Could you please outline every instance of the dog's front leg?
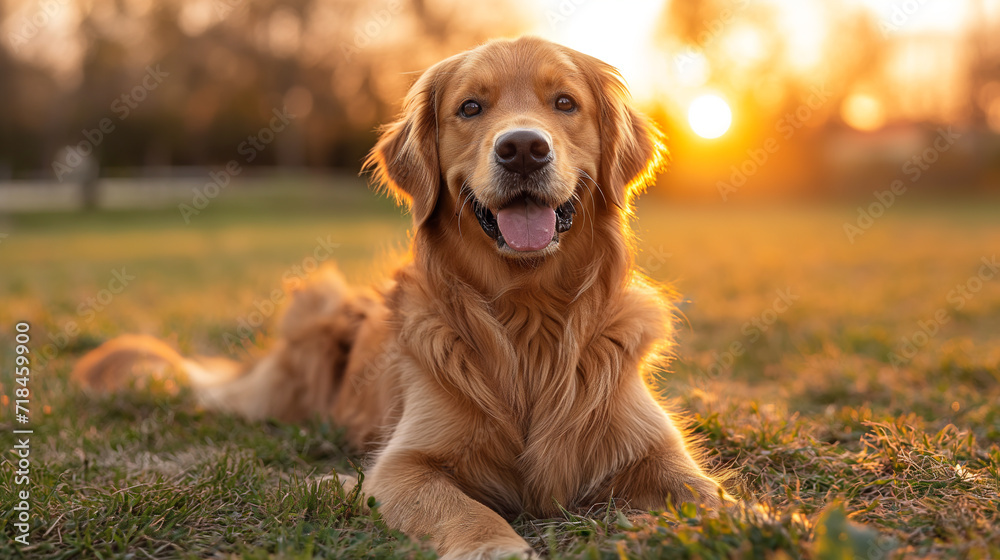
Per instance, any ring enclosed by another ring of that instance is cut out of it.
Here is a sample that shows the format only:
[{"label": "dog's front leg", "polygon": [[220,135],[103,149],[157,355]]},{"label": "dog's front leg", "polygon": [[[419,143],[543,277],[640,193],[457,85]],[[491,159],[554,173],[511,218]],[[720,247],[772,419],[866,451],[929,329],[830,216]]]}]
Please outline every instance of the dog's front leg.
[{"label": "dog's front leg", "polygon": [[613,410],[612,429],[605,448],[618,450],[620,455],[625,455],[626,450],[632,454],[625,464],[617,466],[607,477],[607,482],[589,497],[595,501],[603,496],[612,495],[625,499],[632,508],[647,510],[663,508],[668,501],[677,506],[685,502],[698,503],[713,511],[735,501],[711,475],[705,471],[688,446],[683,432],[674,424],[673,420],[649,394],[637,378],[626,388],[632,392],[632,398],[628,398],[629,406],[619,405]]},{"label": "dog's front leg", "polygon": [[425,454],[412,450],[394,450],[392,444],[378,459],[366,479],[366,491],[380,502],[380,512],[389,526],[400,530],[414,538],[428,536],[443,559],[467,559],[536,558],[531,548],[500,515],[467,495]]}]

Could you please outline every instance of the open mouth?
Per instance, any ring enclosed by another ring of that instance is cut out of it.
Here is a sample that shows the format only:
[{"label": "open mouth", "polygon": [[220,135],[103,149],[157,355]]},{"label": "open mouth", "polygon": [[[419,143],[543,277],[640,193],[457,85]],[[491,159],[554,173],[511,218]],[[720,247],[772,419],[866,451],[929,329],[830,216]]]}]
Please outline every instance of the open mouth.
[{"label": "open mouth", "polygon": [[473,198],[473,206],[477,218],[484,232],[497,242],[498,247],[502,249],[506,247],[518,252],[527,253],[544,250],[551,244],[558,241],[559,235],[572,227],[574,215],[576,211],[571,201],[554,208],[528,195],[519,195],[494,212]]}]

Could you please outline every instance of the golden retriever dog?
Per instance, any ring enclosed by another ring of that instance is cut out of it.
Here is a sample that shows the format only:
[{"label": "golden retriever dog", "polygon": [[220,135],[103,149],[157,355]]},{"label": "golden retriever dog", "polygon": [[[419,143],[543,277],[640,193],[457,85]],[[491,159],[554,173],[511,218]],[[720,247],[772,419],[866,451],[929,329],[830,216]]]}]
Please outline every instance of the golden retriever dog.
[{"label": "golden retriever dog", "polygon": [[371,453],[363,490],[377,499],[386,523],[414,537],[428,537],[443,558],[533,557],[531,548],[506,521],[524,512],[541,517],[560,516],[560,507],[581,511],[610,500],[647,510],[690,501],[717,508],[731,499],[700,465],[685,435],[647,386],[648,369],[671,348],[673,309],[664,292],[636,270],[630,220],[633,198],[667,157],[662,137],[653,124],[633,108],[617,70],[594,58],[541,39],[497,40],[444,60],[424,72],[407,95],[400,119],[385,128],[367,163],[382,186],[409,206],[414,226],[410,256],[383,290],[351,289],[333,269],[296,291],[279,327],[280,342],[264,359],[245,367],[219,359],[184,359],[165,344],[141,335],[112,340],[79,361],[74,377],[90,387],[114,389],[140,360],[160,360],[181,369],[205,405],[257,419],[271,417],[291,421],[321,414],[345,428],[350,445]]}]

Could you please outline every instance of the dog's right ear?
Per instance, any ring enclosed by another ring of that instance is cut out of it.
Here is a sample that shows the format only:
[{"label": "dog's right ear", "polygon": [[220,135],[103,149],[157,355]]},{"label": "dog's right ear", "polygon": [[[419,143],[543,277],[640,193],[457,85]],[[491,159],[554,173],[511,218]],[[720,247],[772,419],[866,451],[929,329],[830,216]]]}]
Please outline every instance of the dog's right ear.
[{"label": "dog's right ear", "polygon": [[410,89],[404,101],[401,115],[398,120],[382,128],[379,140],[366,159],[364,169],[373,171],[377,183],[391,193],[399,204],[408,203],[416,227],[420,227],[432,214],[438,198],[441,177],[438,152],[438,93],[442,87],[443,80],[460,61],[463,55],[457,55],[438,63],[426,70]]}]

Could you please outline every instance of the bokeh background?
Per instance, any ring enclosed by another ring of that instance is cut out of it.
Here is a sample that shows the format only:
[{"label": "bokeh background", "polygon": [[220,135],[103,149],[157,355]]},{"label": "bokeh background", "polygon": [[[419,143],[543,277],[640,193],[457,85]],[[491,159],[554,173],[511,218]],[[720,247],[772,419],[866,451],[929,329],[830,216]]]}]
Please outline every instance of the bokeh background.
[{"label": "bokeh background", "polygon": [[[446,0],[248,2],[243,0],[6,0],[0,4],[0,97],[0,182],[33,180],[32,188],[89,178],[201,177],[234,158],[255,174],[278,170],[302,173],[355,172],[374,139],[374,127],[391,119],[414,76],[435,61],[494,37],[532,32],[602,58],[621,69],[639,102],[668,132],[676,158],[672,174],[654,190],[654,196],[721,201],[719,181],[739,190],[738,199],[827,198],[869,194],[898,173],[907,159],[920,154],[941,127],[951,127],[962,139],[926,172],[915,191],[944,194],[988,192],[998,183],[1000,159],[1000,8],[995,0],[805,0],[737,0],[604,2],[592,0],[500,1],[487,7]],[[732,113],[731,124],[718,139],[707,140],[695,132],[691,118],[711,121],[719,106],[708,105],[692,116],[692,102],[705,95],[716,95]],[[252,156],[239,145],[269,125],[273,111],[283,109],[295,118]]]},{"label": "bokeh background", "polygon": [[[36,497],[33,557],[183,557],[233,553],[256,557],[416,557],[376,518],[321,500],[305,481],[314,474],[351,468],[333,427],[319,421],[300,426],[249,423],[196,410],[188,399],[147,394],[105,399],[82,395],[67,378],[80,355],[116,334],[139,332],[161,337],[182,351],[251,360],[267,348],[287,289],[324,263],[335,262],[353,283],[379,282],[406,249],[410,219],[358,176],[362,159],[420,71],[444,57],[493,37],[533,32],[619,66],[641,108],[666,131],[674,161],[637,204],[638,267],[678,291],[678,339],[675,361],[655,379],[704,442],[711,467],[733,469],[732,489],[778,512],[774,517],[683,522],[624,540],[614,517],[521,523],[517,529],[551,557],[704,557],[844,558],[923,557],[1000,557],[1000,167],[1000,0],[507,0],[473,3],[450,0],[0,0],[0,364],[13,361],[13,324],[30,321],[35,374],[31,381],[37,489],[59,489]],[[13,428],[13,377],[0,376],[0,432]],[[842,533],[846,519],[822,510],[838,502],[864,527]],[[0,490],[13,492],[12,469],[0,469]],[[7,538],[0,556],[23,554]]]}]

